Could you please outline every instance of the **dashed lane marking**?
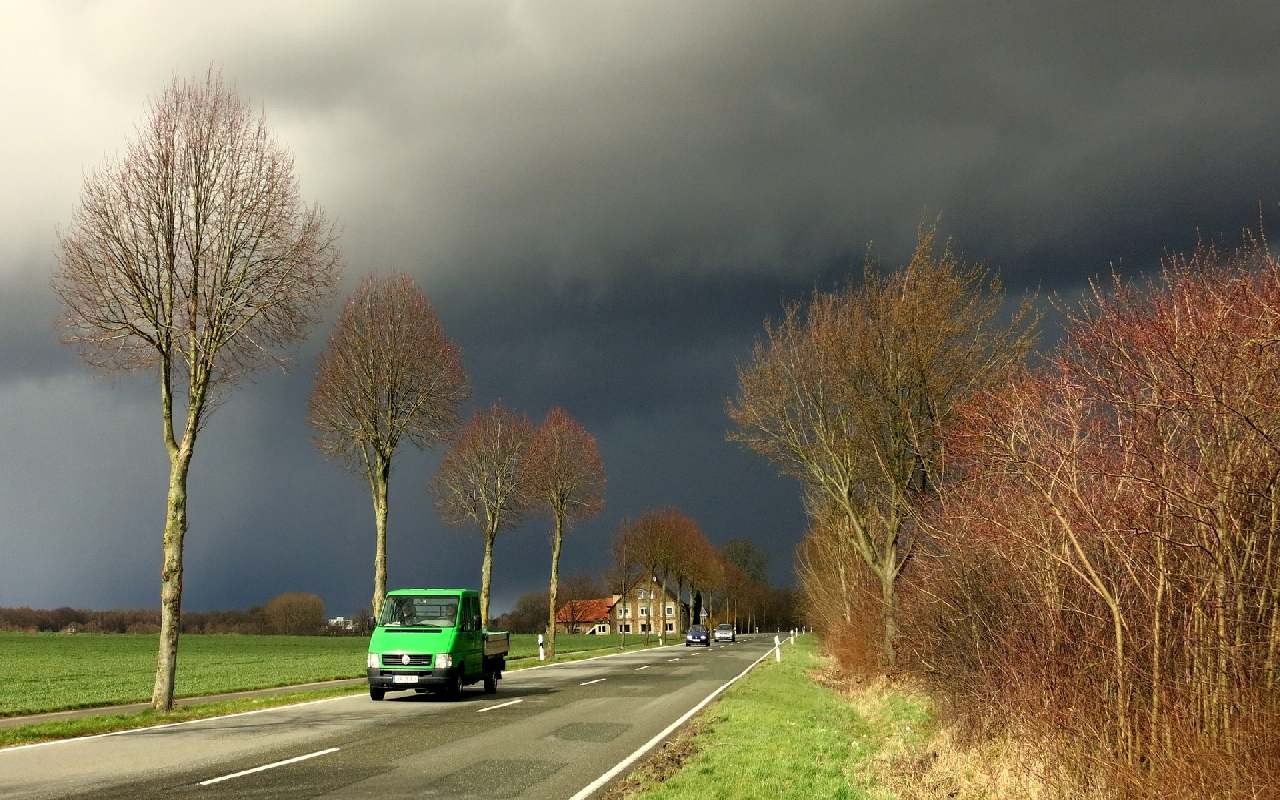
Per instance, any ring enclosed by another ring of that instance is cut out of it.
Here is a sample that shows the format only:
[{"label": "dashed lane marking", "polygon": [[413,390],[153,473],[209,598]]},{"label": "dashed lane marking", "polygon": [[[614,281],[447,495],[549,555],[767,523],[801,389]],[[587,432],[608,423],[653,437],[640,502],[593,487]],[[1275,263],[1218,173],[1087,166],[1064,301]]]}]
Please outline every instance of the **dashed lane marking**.
[{"label": "dashed lane marking", "polygon": [[477,709],[477,713],[481,713],[509,706],[523,702],[522,698],[513,700],[498,704]]},{"label": "dashed lane marking", "polygon": [[303,755],[271,763],[257,767],[199,782],[199,786],[206,786],[279,767],[310,759],[338,751],[339,747],[333,747]]}]

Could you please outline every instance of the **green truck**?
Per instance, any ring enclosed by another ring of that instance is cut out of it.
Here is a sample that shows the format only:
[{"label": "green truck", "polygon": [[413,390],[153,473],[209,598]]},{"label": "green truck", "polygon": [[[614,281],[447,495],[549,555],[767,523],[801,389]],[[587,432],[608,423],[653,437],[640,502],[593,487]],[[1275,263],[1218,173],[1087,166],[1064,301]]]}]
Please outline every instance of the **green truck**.
[{"label": "green truck", "polygon": [[387,691],[399,690],[434,691],[455,699],[461,695],[464,686],[483,682],[485,693],[495,693],[504,669],[509,648],[509,633],[482,630],[478,591],[469,589],[407,588],[388,592],[371,638],[367,658],[367,673],[371,700],[382,701]]}]

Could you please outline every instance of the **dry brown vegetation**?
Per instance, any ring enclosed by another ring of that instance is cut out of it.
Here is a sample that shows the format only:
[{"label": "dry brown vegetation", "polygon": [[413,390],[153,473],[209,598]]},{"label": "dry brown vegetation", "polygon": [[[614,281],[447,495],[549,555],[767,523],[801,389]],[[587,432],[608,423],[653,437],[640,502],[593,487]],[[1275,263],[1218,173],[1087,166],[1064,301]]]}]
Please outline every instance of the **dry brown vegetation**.
[{"label": "dry brown vegetation", "polygon": [[[899,677],[927,690],[949,721],[932,745],[899,765],[902,796],[1173,798],[1259,798],[1280,796],[1280,438],[1280,265],[1262,241],[1248,237],[1231,252],[1210,246],[1167,259],[1160,277],[1140,285],[1118,281],[1099,287],[1070,319],[1065,340],[1039,367],[1025,368],[962,399],[941,440],[947,471],[934,496],[917,504],[908,522],[917,548],[900,581]],[[867,572],[839,522],[818,516],[797,555],[804,603],[830,645],[848,664],[869,668],[879,660],[877,577]]]}]

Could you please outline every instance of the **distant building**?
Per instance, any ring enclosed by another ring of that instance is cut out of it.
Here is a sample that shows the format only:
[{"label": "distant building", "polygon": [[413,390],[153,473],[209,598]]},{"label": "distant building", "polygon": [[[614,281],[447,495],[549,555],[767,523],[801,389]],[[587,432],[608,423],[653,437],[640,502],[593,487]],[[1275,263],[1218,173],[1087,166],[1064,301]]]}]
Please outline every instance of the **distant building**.
[{"label": "distant building", "polygon": [[556,611],[557,632],[599,634],[623,633],[636,634],[664,632],[673,635],[683,635],[685,631],[683,621],[689,608],[668,589],[664,595],[661,586],[655,582],[651,586],[639,585],[625,597],[616,594],[608,597],[568,601]]},{"label": "distant building", "polygon": [[556,629],[558,633],[611,634],[611,620],[613,608],[620,596],[613,595],[609,597],[568,601],[558,609],[556,617]]},{"label": "distant building", "polygon": [[353,631],[355,627],[355,620],[351,618],[347,618],[343,616],[338,616],[328,620],[328,625],[330,628],[344,631]]},{"label": "distant building", "polygon": [[683,612],[687,607],[669,589],[664,594],[660,585],[655,582],[649,585],[642,585],[635,588],[625,597],[614,603],[612,610],[613,633],[656,633],[660,631],[674,635],[684,635]]}]

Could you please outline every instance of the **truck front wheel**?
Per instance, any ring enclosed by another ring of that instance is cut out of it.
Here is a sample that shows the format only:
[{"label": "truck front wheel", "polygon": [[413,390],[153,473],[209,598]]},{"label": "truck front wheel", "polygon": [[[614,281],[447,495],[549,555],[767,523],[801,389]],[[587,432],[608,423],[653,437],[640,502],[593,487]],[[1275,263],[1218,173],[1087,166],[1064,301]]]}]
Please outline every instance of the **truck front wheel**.
[{"label": "truck front wheel", "polygon": [[384,700],[386,689],[376,688],[371,686],[369,689],[369,694],[372,701],[380,701]]},{"label": "truck front wheel", "polygon": [[483,686],[485,694],[494,694],[497,690],[497,676],[496,672],[490,671],[485,674],[483,682]]}]

